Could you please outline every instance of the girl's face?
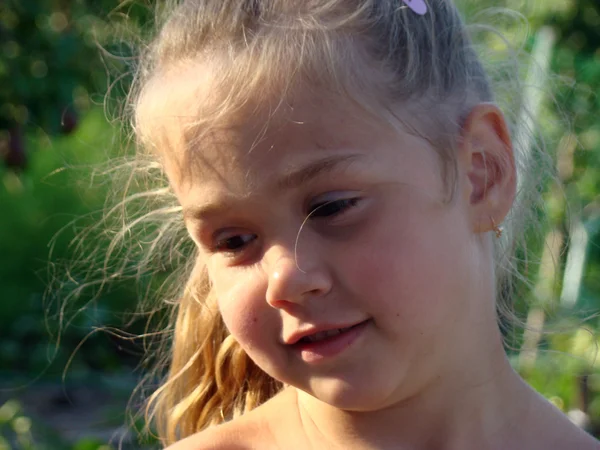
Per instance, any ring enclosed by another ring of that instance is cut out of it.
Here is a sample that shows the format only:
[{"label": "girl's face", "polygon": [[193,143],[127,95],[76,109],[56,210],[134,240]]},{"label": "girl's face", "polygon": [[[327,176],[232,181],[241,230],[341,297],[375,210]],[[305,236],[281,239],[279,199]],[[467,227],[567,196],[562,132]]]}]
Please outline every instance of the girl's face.
[{"label": "girl's face", "polygon": [[[469,220],[467,178],[461,172],[456,197],[448,203],[448,190],[442,180],[442,166],[436,153],[425,140],[377,123],[345,105],[308,96],[293,104],[285,116],[274,116],[264,134],[265,117],[251,115],[234,120],[202,139],[190,152],[202,152],[195,165],[184,173],[171,169],[169,174],[185,213],[187,228],[204,256],[222,316],[229,330],[250,357],[268,374],[336,407],[351,410],[376,410],[408,397],[462,365],[468,364],[474,347],[494,320],[494,303],[484,300],[491,287],[491,265]],[[181,163],[184,159],[173,153],[172,161]]]}]

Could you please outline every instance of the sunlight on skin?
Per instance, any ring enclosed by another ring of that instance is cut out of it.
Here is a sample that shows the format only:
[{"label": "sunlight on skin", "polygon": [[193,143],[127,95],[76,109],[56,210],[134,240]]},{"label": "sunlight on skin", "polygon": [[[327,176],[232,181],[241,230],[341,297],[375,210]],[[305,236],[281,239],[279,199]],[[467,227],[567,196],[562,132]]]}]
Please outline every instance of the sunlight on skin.
[{"label": "sunlight on skin", "polygon": [[[288,430],[269,430],[271,436],[303,436],[308,445],[329,442],[332,448],[386,448],[402,443],[409,448],[540,448],[539,435],[531,431],[551,421],[575,434],[557,413],[516,375],[506,359],[496,321],[491,229],[507,215],[515,194],[515,175],[508,132],[501,113],[494,105],[479,104],[467,119],[458,151],[459,177],[456,197],[447,203],[438,156],[424,139],[382,125],[331,99],[305,93],[289,101],[289,108],[282,116],[233,118],[194,143],[203,150],[198,163],[183,171],[185,150],[171,152],[168,172],[186,215],[188,229],[205,259],[225,324],[244,350],[266,373],[294,388],[240,419],[239,424],[264,423],[281,417],[290,404],[296,404],[297,418],[288,420]],[[364,322],[358,337],[336,356],[314,359],[286,344],[292,335],[307,329],[342,328]],[[195,106],[179,99],[179,108],[191,113]],[[270,128],[257,140],[257,131],[267,119]],[[325,214],[327,204],[342,205]],[[184,142],[175,136],[170,142]]]}]

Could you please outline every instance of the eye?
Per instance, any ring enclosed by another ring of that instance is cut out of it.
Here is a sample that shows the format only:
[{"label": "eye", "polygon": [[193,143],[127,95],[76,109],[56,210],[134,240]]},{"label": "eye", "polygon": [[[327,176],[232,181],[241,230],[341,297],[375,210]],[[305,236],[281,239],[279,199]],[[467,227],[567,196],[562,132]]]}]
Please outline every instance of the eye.
[{"label": "eye", "polygon": [[360,198],[354,197],[352,198],[347,198],[318,202],[310,205],[308,213],[309,217],[313,218],[320,217],[330,217],[339,215],[359,204]]},{"label": "eye", "polygon": [[242,251],[252,242],[257,238],[257,235],[249,233],[245,234],[241,234],[231,235],[221,238],[217,238],[213,247],[213,251],[217,252],[234,254]]}]

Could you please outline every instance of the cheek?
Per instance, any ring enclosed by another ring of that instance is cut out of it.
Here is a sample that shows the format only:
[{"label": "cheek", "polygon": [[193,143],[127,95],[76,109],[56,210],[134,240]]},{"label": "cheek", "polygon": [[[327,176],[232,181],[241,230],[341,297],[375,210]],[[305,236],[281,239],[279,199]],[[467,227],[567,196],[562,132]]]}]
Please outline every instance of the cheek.
[{"label": "cheek", "polygon": [[226,275],[211,277],[217,298],[218,306],[224,322],[230,332],[244,349],[251,352],[253,348],[260,345],[261,338],[264,334],[263,330],[271,321],[271,309],[266,302],[264,284],[261,275],[248,270],[234,275]]},{"label": "cheek", "polygon": [[456,253],[457,238],[449,235],[452,231],[443,216],[430,218],[416,213],[413,219],[394,214],[382,220],[366,234],[360,245],[354,248],[356,255],[345,258],[346,279],[358,298],[364,299],[369,312],[387,322],[396,324],[406,330],[417,330],[421,332],[428,328],[436,327],[445,322],[460,309],[461,305],[457,304],[463,296],[464,281],[460,277],[462,261]]},{"label": "cheek", "polygon": [[[427,275],[422,269],[419,259],[422,255],[416,255],[410,256],[410,241],[402,245],[403,240],[399,239],[395,242],[387,245],[377,242],[372,242],[371,251],[366,255],[363,251],[348,270],[348,278],[358,292],[359,297],[368,299],[367,308],[374,314],[381,317],[400,319],[409,323],[416,323],[433,306],[425,291],[427,284],[425,279]],[[400,256],[398,252],[400,246],[405,256]]]}]

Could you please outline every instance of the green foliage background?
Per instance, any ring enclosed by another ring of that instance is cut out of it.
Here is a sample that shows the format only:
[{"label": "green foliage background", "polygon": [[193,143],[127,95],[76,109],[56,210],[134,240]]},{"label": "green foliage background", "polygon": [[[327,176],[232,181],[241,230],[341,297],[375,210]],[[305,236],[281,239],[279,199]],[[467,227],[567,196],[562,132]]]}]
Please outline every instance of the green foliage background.
[{"label": "green foliage background", "polygon": [[[115,83],[111,75],[125,72],[123,60],[108,56],[111,52],[128,57],[128,45],[152,17],[150,9],[141,2],[110,0],[48,0],[6,0],[0,4],[0,156],[8,163],[0,168],[0,389],[0,448],[67,448],[94,449],[106,444],[93,439],[75,443],[62,441],[60,437],[45,440],[35,437],[39,417],[30,422],[27,411],[16,403],[23,390],[18,387],[60,378],[69,363],[65,384],[74,376],[84,380],[96,373],[130,374],[140,361],[141,349],[127,345],[105,333],[92,333],[96,326],[122,325],[124,312],[135,310],[140,288],[131,280],[108,286],[89,304],[92,294],[83,295],[63,312],[60,307],[65,291],[52,289],[54,279],[67,279],[60,263],[74,257],[73,240],[79,232],[95,225],[109,195],[110,185],[90,183],[96,170],[124,147],[117,130],[106,121],[105,103],[111,106],[126,90],[127,78]],[[549,25],[557,38],[551,65],[555,77],[544,88],[546,97],[540,121],[557,163],[571,167],[562,173],[563,191],[571,209],[566,208],[563,196],[550,189],[547,195],[548,209],[552,215],[550,225],[569,238],[573,217],[582,219],[591,235],[577,311],[568,310],[566,315],[548,316],[547,326],[562,325],[568,331],[541,338],[539,348],[562,353],[539,352],[535,367],[523,373],[538,390],[566,411],[583,408],[591,420],[590,429],[600,435],[600,370],[596,361],[597,335],[583,331],[575,319],[600,309],[600,250],[598,235],[600,220],[600,4],[595,0],[545,1],[501,0],[490,2],[463,0],[461,4],[469,17],[486,6],[513,9],[527,17],[531,28],[527,34],[522,21],[504,24],[508,39],[522,40],[526,49],[532,48],[537,30]],[[565,312],[553,297],[546,300],[547,310]],[[86,280],[73,272],[70,282],[74,289]],[[525,298],[516,308],[526,317],[529,305]],[[557,267],[562,272],[567,254],[565,246]],[[88,238],[103,242],[108,238],[99,231]],[[550,296],[557,295],[561,287],[561,272]],[[594,318],[585,325],[595,332],[599,324]],[[142,332],[134,323],[130,332]],[[105,97],[109,86],[115,88]]]}]

